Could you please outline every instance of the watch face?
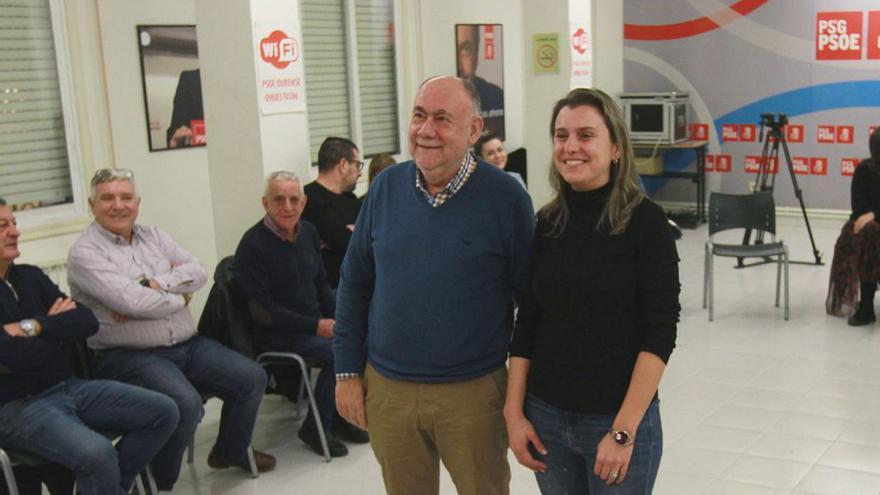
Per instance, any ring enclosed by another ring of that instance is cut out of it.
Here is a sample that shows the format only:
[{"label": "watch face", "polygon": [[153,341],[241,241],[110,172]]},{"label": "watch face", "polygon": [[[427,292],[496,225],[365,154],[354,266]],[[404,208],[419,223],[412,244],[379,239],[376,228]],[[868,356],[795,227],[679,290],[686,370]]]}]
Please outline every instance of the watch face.
[{"label": "watch face", "polygon": [[623,431],[615,431],[613,436],[616,443],[621,444],[619,445],[624,445],[628,442],[629,438],[627,432]]}]

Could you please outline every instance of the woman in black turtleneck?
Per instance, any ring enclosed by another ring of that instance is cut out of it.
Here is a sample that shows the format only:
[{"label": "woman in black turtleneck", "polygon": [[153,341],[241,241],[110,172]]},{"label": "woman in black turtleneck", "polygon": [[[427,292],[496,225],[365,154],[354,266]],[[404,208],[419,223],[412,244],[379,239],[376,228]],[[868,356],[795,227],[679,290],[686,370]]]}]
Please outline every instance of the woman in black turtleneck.
[{"label": "woman in black turtleneck", "polygon": [[511,447],[520,463],[535,471],[542,493],[602,493],[651,494],[663,447],[656,389],[674,345],[679,312],[678,256],[662,209],[646,198],[636,186],[631,149],[620,110],[610,97],[598,90],[575,89],[556,104],[551,121],[554,166],[550,176],[558,195],[539,211],[532,256],[530,287],[520,305],[512,346],[505,416]]}]

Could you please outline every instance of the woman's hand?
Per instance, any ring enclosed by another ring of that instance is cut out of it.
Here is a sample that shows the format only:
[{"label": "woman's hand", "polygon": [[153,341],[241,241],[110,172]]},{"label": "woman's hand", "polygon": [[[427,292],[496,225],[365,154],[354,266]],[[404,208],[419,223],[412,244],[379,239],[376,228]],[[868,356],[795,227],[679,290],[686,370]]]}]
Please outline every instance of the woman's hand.
[{"label": "woman's hand", "polygon": [[545,472],[548,465],[534,458],[529,448],[530,443],[539,452],[543,455],[547,455],[547,451],[535,431],[531,423],[520,413],[516,418],[505,417],[508,433],[509,445],[519,463],[525,467],[535,472]]},{"label": "woman's hand", "polygon": [[594,472],[598,476],[609,485],[622,483],[626,476],[629,463],[631,459],[633,449],[633,445],[623,446],[614,441],[610,434],[605,434],[598,445],[596,462]]},{"label": "woman's hand", "polygon": [[859,234],[862,229],[864,229],[867,224],[875,220],[874,212],[867,212],[858,217],[854,223],[853,230],[855,234]]}]

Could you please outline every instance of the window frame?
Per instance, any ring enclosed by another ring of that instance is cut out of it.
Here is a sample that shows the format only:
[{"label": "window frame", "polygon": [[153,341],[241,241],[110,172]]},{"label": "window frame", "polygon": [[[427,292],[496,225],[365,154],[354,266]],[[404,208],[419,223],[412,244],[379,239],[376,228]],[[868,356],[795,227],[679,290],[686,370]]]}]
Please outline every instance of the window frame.
[{"label": "window frame", "polygon": [[68,161],[68,169],[73,197],[73,202],[64,204],[17,211],[16,218],[25,234],[27,239],[49,236],[55,234],[81,230],[82,225],[88,220],[86,201],[87,196],[84,189],[83,172],[77,110],[75,102],[74,78],[71,64],[72,60],[67,25],[68,17],[62,0],[49,0],[49,5],[57,70]]},{"label": "window frame", "polygon": [[[356,0],[342,0],[345,26],[346,42],[347,93],[349,100],[349,127],[353,141],[363,153],[363,131],[358,60],[357,37]],[[404,65],[402,53],[402,25],[401,0],[390,0],[393,9],[394,41],[395,97],[397,101],[398,145],[398,150],[391,155],[399,162],[407,155],[406,146],[406,122],[403,111],[404,105],[403,85]],[[317,175],[317,157],[311,157],[311,167],[315,176]],[[357,182],[362,183],[367,183],[367,174],[363,174]],[[366,161],[374,155],[362,155],[361,159]],[[308,87],[306,87],[306,101],[308,106]],[[311,148],[312,135],[309,135],[309,148]]]}]

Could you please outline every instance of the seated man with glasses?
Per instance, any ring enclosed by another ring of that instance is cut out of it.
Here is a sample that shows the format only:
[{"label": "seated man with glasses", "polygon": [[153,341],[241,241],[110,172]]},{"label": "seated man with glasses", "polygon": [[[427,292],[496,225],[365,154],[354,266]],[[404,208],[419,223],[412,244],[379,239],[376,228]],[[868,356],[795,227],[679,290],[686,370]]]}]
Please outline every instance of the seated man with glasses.
[{"label": "seated man with glasses", "polygon": [[[260,351],[294,352],[319,365],[322,369],[314,388],[321,422],[324,426],[330,456],[343,457],[349,451],[338,437],[351,442],[364,443],[369,441],[369,435],[341,419],[335,412],[335,363],[332,350],[333,329],[335,324],[335,297],[327,282],[320,252],[320,242],[316,228],[309,221],[299,221],[307,199],[297,175],[283,170],[269,174],[262,202],[266,215],[243,235],[236,251],[235,258],[239,284],[247,300],[255,326],[256,341]],[[323,455],[315,416],[311,409],[299,432],[299,437],[317,453]]]},{"label": "seated man with glasses", "polygon": [[305,186],[304,191],[309,200],[302,214],[302,218],[310,222],[317,228],[322,247],[322,256],[329,283],[334,288],[338,287],[340,267],[345,254],[360,210],[361,202],[353,192],[365,163],[359,159],[359,150],[353,142],[347,139],[338,137],[328,137],[323,142],[318,153],[318,166],[319,176],[315,181]]},{"label": "seated man with glasses", "polygon": [[[170,436],[179,421],[177,407],[168,397],[142,388],[107,380],[83,380],[73,376],[66,345],[94,334],[98,329],[98,322],[90,309],[68,297],[36,266],[13,263],[19,256],[19,233],[12,208],[0,197],[0,328],[0,447],[33,454],[47,461],[68,468],[18,466],[16,470],[19,491],[23,494],[41,493],[40,482],[45,482],[51,493],[72,493],[71,471],[81,494],[127,494],[134,480]],[[123,436],[114,446],[111,440],[96,430],[117,432]]]},{"label": "seated man with glasses", "polygon": [[[208,458],[209,466],[217,469],[236,466],[249,471],[248,452],[257,412],[266,387],[267,376],[259,365],[213,340],[196,335],[196,325],[188,306],[194,292],[206,284],[207,272],[197,260],[166,233],[156,227],[136,224],[140,202],[132,171],[123,169],[100,169],[91,180],[89,203],[96,220],[78,237],[70,251],[68,261],[68,280],[74,297],[91,307],[100,322],[99,332],[87,342],[96,350],[94,370],[98,377],[120,380],[169,395],[177,403],[180,417],[178,427],[151,464],[159,490],[171,490],[178,477],[183,455],[203,414],[202,394],[219,397],[223,402],[218,438]],[[271,470],[275,464],[275,457],[253,450],[258,471]]]}]

